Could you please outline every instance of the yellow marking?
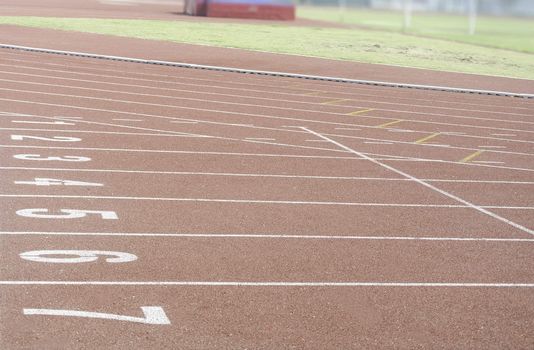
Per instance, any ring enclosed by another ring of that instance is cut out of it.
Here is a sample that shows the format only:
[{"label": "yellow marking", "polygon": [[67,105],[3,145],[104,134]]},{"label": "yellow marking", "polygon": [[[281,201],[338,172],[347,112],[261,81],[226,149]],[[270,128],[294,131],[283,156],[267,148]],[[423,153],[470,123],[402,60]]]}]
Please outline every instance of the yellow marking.
[{"label": "yellow marking", "polygon": [[347,114],[349,115],[355,116],[357,115],[368,112],[375,110],[373,109],[366,109],[362,110],[356,111],[349,113]]},{"label": "yellow marking", "polygon": [[340,102],[347,101],[351,101],[348,99],[335,99],[337,100],[333,100],[321,103],[322,104],[327,104],[325,105],[334,104]]},{"label": "yellow marking", "polygon": [[415,140],[415,144],[422,144],[431,139],[441,134],[439,133],[434,133],[434,134],[427,136],[416,141]]},{"label": "yellow marking", "polygon": [[484,152],[484,150],[479,150],[460,160],[459,162],[464,163],[466,163],[470,161]]},{"label": "yellow marking", "polygon": [[391,122],[386,123],[376,126],[379,128],[383,128],[387,126],[390,126],[401,122],[404,120],[399,120],[401,119]]}]

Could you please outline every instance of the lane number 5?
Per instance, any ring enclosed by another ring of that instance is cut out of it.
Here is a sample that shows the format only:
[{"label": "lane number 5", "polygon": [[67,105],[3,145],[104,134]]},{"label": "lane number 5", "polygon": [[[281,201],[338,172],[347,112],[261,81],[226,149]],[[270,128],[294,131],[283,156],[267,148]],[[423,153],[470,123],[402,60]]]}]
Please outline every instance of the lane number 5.
[{"label": "lane number 5", "polygon": [[116,212],[112,211],[87,210],[73,209],[60,209],[61,214],[48,214],[48,209],[42,208],[33,208],[31,209],[22,209],[17,211],[16,214],[20,216],[32,218],[57,219],[76,219],[85,217],[89,214],[99,215],[105,220],[111,220],[118,219]]}]

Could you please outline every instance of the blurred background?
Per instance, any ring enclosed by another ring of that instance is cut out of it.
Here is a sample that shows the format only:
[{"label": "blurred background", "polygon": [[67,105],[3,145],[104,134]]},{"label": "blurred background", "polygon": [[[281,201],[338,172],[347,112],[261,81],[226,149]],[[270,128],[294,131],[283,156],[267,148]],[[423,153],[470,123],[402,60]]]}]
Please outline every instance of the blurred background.
[{"label": "blurred background", "polygon": [[530,0],[480,0],[476,1],[466,0],[413,0],[409,1],[405,0],[299,0],[297,4],[308,6],[346,6],[352,8],[370,9],[391,10],[401,10],[406,5],[410,3],[414,11],[429,12],[435,12],[460,14],[469,12],[470,3],[474,2],[477,6],[480,14],[500,16],[534,16],[534,1]]}]

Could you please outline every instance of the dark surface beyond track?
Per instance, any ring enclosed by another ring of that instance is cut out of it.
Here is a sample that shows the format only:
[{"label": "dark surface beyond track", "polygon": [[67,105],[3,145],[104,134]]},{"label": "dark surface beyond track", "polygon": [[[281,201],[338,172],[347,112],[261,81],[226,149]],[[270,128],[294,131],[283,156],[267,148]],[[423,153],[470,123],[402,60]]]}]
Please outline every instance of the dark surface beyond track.
[{"label": "dark surface beyond track", "polygon": [[534,102],[520,99],[346,85],[182,69],[1,50],[0,55],[0,209],[1,275],[0,334],[3,348],[264,349],[431,348],[526,349],[534,347],[534,240],[532,236],[534,201]]}]

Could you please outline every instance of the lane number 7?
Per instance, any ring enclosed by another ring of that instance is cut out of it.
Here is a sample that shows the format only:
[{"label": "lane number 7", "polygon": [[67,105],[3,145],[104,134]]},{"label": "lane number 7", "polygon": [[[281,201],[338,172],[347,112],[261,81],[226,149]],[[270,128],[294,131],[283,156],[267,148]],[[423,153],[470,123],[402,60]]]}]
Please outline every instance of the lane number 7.
[{"label": "lane number 7", "polygon": [[156,325],[167,325],[171,324],[162,307],[158,306],[142,306],[141,309],[144,315],[143,317],[137,317],[106,313],[73,310],[51,309],[39,309],[23,308],[23,315],[37,315],[54,316],[75,317],[92,318],[113,320]]}]

